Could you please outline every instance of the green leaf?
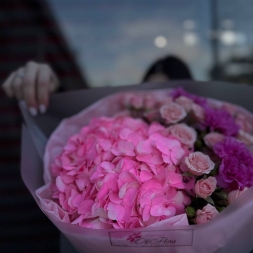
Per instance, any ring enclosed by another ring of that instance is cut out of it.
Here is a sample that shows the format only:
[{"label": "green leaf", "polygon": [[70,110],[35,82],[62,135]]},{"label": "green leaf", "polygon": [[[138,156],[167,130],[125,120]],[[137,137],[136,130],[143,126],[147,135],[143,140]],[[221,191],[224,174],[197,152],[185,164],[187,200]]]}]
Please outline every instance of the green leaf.
[{"label": "green leaf", "polygon": [[205,131],[201,132],[200,137],[201,139],[205,139],[204,138],[207,133],[206,129]]},{"label": "green leaf", "polygon": [[209,173],[210,176],[214,176],[218,174],[219,165],[215,165],[214,169]]},{"label": "green leaf", "polygon": [[227,207],[217,207],[217,209],[220,213],[221,212]]},{"label": "green leaf", "polygon": [[198,138],[194,144],[194,148],[197,150],[200,150],[203,145],[202,141],[199,139]]},{"label": "green leaf", "polygon": [[181,175],[184,176],[192,176],[194,175],[189,172],[185,172]]},{"label": "green leaf", "polygon": [[196,212],[194,208],[195,207],[189,206],[188,205],[185,209],[187,216],[190,218],[194,217]]},{"label": "green leaf", "polygon": [[205,173],[202,179],[207,179],[207,175]]},{"label": "green leaf", "polygon": [[216,192],[215,190],[214,194],[218,196],[220,198],[224,200],[226,200],[228,195],[227,194],[226,192],[222,191],[218,191]]},{"label": "green leaf", "polygon": [[228,201],[226,200],[220,200],[216,202],[217,204],[221,206],[226,206],[224,207],[228,206]]},{"label": "green leaf", "polygon": [[208,196],[205,200],[209,203],[213,205],[214,206],[215,205],[214,202],[210,196]]}]

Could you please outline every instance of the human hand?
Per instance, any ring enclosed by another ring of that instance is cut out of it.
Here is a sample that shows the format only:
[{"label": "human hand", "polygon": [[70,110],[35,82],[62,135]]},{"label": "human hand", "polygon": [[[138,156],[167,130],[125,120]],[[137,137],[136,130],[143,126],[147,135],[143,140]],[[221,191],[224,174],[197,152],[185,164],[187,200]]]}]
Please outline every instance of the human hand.
[{"label": "human hand", "polygon": [[49,101],[49,95],[59,89],[60,85],[57,77],[49,65],[45,64],[41,64],[33,62],[29,62],[23,67],[22,67],[10,74],[8,78],[4,82],[2,87],[7,96],[16,98],[19,100],[24,100],[29,111],[31,115],[36,116],[38,112],[45,113],[47,109]]}]

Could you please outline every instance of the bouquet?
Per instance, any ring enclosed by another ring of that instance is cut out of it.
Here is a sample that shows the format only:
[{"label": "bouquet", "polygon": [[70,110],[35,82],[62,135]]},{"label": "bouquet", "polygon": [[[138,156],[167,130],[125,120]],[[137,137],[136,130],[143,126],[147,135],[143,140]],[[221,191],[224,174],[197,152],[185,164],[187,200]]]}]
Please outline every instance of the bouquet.
[{"label": "bouquet", "polygon": [[[229,208],[230,204],[243,195],[253,184],[253,156],[251,152],[253,143],[252,129],[253,123],[252,116],[243,108],[227,103],[194,95],[181,88],[171,90],[162,90],[139,92],[125,92],[116,94],[102,100],[69,119],[64,120],[54,132],[47,143],[44,160],[44,176],[46,184],[36,191],[42,210],[57,222],[69,224],[73,230],[86,228],[94,235],[100,235],[99,230],[108,232],[112,247],[161,247],[192,246],[194,223],[203,228],[205,223],[211,224]],[[72,242],[78,241],[77,236],[69,237]],[[87,248],[93,252],[94,248],[90,247],[86,241]],[[184,231],[174,229],[184,227]],[[213,245],[219,249],[219,245]],[[108,252],[114,252],[111,248]]]}]

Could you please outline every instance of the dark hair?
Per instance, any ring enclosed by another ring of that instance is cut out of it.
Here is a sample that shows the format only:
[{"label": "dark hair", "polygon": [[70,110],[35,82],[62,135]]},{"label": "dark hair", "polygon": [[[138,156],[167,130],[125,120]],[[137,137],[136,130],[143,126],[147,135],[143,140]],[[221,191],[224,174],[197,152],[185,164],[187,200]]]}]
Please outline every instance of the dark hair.
[{"label": "dark hair", "polygon": [[162,73],[166,75],[170,80],[192,80],[192,76],[188,67],[183,61],[178,58],[174,56],[168,56],[166,57],[158,60],[150,66],[145,75],[142,81],[144,82],[148,79],[150,75],[158,73]]}]

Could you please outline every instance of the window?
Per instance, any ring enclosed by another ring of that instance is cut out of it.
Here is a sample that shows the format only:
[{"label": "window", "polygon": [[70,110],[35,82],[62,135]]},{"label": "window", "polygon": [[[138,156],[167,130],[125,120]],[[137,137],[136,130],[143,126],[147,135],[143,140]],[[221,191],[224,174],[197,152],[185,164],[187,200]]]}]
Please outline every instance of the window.
[{"label": "window", "polygon": [[[223,80],[230,80],[230,71],[239,73],[238,66],[232,60],[249,55],[253,41],[252,26],[253,18],[251,14],[250,0],[239,1],[196,0],[119,0],[49,0],[62,31],[75,55],[76,59],[92,86],[123,85],[139,83],[149,65],[159,58],[169,54],[177,56],[184,60],[189,66],[196,80],[208,80],[212,78]],[[214,69],[219,69],[218,74],[214,75]],[[217,53],[217,58],[213,57]]]}]

